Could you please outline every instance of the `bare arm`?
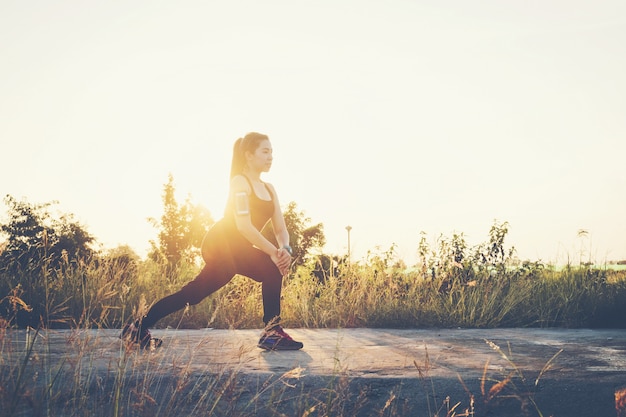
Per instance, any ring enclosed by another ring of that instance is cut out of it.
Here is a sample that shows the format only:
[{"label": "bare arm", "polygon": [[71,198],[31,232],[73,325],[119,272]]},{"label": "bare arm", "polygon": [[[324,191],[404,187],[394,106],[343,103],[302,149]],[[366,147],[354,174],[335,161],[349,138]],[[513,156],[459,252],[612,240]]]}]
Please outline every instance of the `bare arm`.
[{"label": "bare arm", "polygon": [[274,214],[271,220],[276,239],[280,249],[290,245],[290,239],[289,235],[279,201],[277,194],[274,188],[271,184],[267,184],[270,188],[272,192],[274,199]]},{"label": "bare arm", "polygon": [[270,188],[273,195],[274,207],[274,213],[271,220],[276,240],[278,243],[279,250],[278,254],[280,263],[278,265],[283,275],[287,273],[291,265],[292,255],[292,250],[290,246],[290,239],[289,235],[276,191],[271,184],[267,184]]},{"label": "bare arm", "polygon": [[239,232],[252,244],[270,256],[277,256],[278,249],[257,230],[252,223],[248,207],[249,196],[252,191],[246,180],[242,177],[236,176],[231,181],[229,198],[234,201],[235,219],[236,226]]}]

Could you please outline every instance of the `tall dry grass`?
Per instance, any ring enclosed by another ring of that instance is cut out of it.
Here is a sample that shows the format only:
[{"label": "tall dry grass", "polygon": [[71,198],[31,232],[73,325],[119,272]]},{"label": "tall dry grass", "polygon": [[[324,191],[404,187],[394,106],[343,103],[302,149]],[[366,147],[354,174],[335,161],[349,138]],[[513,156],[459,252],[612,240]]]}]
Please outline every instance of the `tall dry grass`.
[{"label": "tall dry grass", "polygon": [[[282,296],[282,317],[286,326],[293,327],[583,327],[626,327],[626,307],[622,301],[626,293],[626,272],[580,266],[557,269],[538,263],[519,263],[497,251],[459,254],[459,242],[452,239],[427,252],[421,264],[408,268],[395,255],[393,247],[386,251],[371,252],[365,260],[349,263],[337,258],[333,267],[320,268],[322,262],[314,257],[285,277]],[[95,261],[66,263],[53,270],[45,261],[26,271],[10,274],[0,271],[0,316],[9,321],[11,326],[57,328],[119,328],[131,319],[142,315],[152,303],[176,291],[195,277],[201,266],[189,262],[170,268],[148,260],[130,263],[104,257]],[[179,328],[257,328],[262,326],[261,284],[237,275],[228,285],[196,306],[189,307],[161,320],[157,326]]]},{"label": "tall dry grass", "polygon": [[[121,324],[144,313],[150,303],[180,288],[197,273],[199,267],[190,263],[171,269],[146,261],[131,265],[102,260],[95,262],[67,264],[54,270],[42,263],[27,276],[2,276],[4,288],[10,288],[1,299],[3,317],[0,321],[0,408],[5,416],[32,415],[162,416],[179,415],[297,415],[321,416],[376,415],[399,416],[407,412],[398,400],[401,385],[376,397],[379,402],[372,404],[371,391],[356,386],[341,368],[311,389],[304,383],[297,384],[298,369],[253,380],[235,370],[209,366],[202,372],[192,371],[193,358],[173,365],[128,348],[115,336],[102,339],[90,329],[120,328]],[[538,264],[477,264],[475,260],[445,258],[409,269],[396,259],[392,250],[371,253],[365,260],[349,264],[340,262],[320,275],[315,261],[303,266],[285,278],[283,293],[283,320],[289,327],[444,327],[553,326],[583,327],[621,322],[626,283],[624,273],[578,267],[558,270]],[[158,326],[184,327],[257,328],[261,322],[260,285],[244,277],[237,277],[223,289],[200,304],[167,317]],[[510,361],[511,369],[501,377],[483,375],[482,390],[462,399],[434,402],[435,392],[428,394],[426,415],[475,416],[475,400],[483,403],[513,396],[539,410],[532,396],[533,391],[519,375],[517,365]],[[47,333],[61,330],[67,339],[68,351],[54,362]],[[434,390],[425,365],[416,365],[416,378]],[[40,326],[18,331],[18,322],[35,315]],[[94,365],[102,360],[106,354],[110,365],[104,370]],[[25,281],[34,285],[29,289],[22,285]],[[507,354],[495,347],[499,356]]]}]

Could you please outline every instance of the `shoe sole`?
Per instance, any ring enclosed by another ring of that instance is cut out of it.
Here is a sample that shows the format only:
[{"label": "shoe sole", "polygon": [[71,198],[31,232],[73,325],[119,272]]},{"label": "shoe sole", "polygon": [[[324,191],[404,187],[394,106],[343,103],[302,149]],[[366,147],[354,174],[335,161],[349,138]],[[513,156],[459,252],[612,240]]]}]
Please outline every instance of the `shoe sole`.
[{"label": "shoe sole", "polygon": [[261,344],[256,345],[262,349],[269,351],[292,351],[299,350],[303,348],[303,344],[302,346],[269,346]]},{"label": "shoe sole", "polygon": [[125,325],[119,338],[124,341],[128,343],[135,344],[139,345],[140,348],[146,350],[155,350],[161,347],[163,343],[163,340],[158,338],[152,338],[148,342],[144,343],[135,339],[132,335],[132,332],[128,330],[131,325]]},{"label": "shoe sole", "polygon": [[163,341],[162,339],[156,338],[151,338],[149,342],[140,345],[141,349],[148,350],[155,350],[161,347],[162,347]]}]

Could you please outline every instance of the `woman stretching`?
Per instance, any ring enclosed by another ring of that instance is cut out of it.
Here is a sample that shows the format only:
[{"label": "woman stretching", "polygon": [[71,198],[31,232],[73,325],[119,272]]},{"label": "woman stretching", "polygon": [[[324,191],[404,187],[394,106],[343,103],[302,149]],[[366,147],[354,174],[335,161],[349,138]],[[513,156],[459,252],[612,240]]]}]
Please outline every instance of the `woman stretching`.
[{"label": "woman stretching", "polygon": [[[213,226],[204,237],[201,250],[205,264],[198,276],[179,291],[162,299],[152,306],[143,318],[125,326],[122,332],[122,338],[138,344],[143,348],[159,347],[162,343],[161,339],[152,338],[149,330],[162,318],[189,305],[195,305],[225,285],[238,273],[261,283],[265,326],[257,346],[269,350],[295,350],[303,348],[303,344],[292,339],[280,326],[280,305],[282,278],[287,272],[291,262],[291,248],[289,244],[289,236],[275,190],[272,185],[261,180],[261,173],[269,171],[273,160],[271,144],[267,136],[257,133],[250,133],[235,142],[232,157],[230,189],[224,217]],[[278,245],[278,249],[260,233],[268,221],[272,223]]]}]

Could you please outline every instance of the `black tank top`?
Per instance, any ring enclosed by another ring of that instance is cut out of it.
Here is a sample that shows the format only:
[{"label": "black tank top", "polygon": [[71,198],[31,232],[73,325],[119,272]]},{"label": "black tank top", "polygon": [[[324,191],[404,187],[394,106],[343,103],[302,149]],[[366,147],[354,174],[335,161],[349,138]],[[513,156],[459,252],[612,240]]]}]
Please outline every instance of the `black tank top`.
[{"label": "black tank top", "polygon": [[[243,176],[247,181],[250,186],[251,190],[249,197],[249,206],[251,221],[255,228],[260,231],[271,218],[274,213],[274,198],[271,190],[267,184],[263,183],[270,195],[271,200],[264,200],[258,197],[255,192],[251,182],[247,176],[243,175]],[[235,218],[234,202],[230,198],[225,209],[224,219],[227,219],[228,223],[235,224]]]},{"label": "black tank top", "polygon": [[[238,250],[238,248],[252,244],[238,231],[235,221],[235,215],[234,202],[230,198],[226,206],[224,217],[216,223],[210,229],[205,236],[202,243],[202,254],[204,259],[207,263],[215,259],[233,263],[232,252]],[[269,192],[271,199],[267,200],[260,199],[256,194],[250,180],[244,175],[251,188],[251,192],[249,196],[249,207],[252,225],[260,232],[274,214],[274,196],[269,186],[264,183],[265,187]]]}]

